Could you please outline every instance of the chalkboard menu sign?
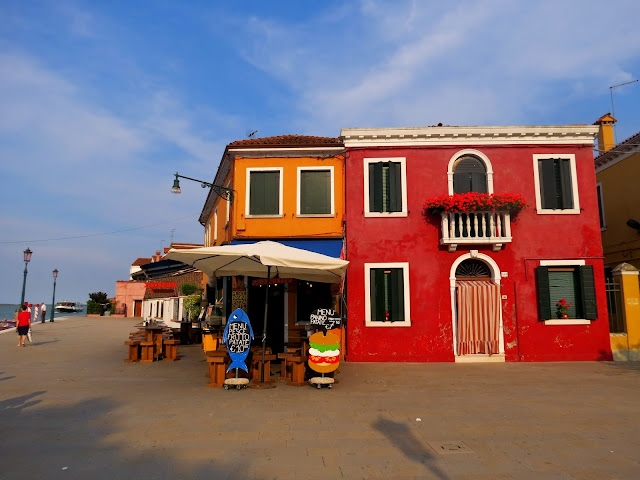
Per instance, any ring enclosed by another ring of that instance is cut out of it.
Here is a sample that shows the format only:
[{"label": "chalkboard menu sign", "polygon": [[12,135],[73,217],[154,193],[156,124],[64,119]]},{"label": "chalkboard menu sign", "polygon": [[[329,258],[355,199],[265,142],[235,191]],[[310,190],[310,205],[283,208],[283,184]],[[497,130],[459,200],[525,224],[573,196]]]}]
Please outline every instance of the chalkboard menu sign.
[{"label": "chalkboard menu sign", "polygon": [[227,334],[227,342],[226,344],[229,352],[234,353],[242,353],[250,348],[251,336],[249,325],[243,322],[233,322],[229,324],[229,328]]},{"label": "chalkboard menu sign", "polygon": [[321,308],[314,311],[310,316],[310,325],[321,330],[326,333],[328,329],[329,330],[339,327],[341,322],[341,318],[335,310]]}]

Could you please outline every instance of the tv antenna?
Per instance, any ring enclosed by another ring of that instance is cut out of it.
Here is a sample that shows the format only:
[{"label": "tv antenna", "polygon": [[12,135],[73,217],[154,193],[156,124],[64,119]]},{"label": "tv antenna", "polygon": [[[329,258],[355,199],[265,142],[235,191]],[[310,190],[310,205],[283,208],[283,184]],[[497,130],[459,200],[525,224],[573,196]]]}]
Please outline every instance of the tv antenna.
[{"label": "tv antenna", "polygon": [[[614,101],[613,96],[613,89],[637,82],[640,81],[637,79],[636,79],[628,81],[608,87],[610,88],[611,106],[612,104],[611,115],[614,119],[615,117]],[[614,133],[616,130],[616,126],[614,123]],[[614,146],[615,144],[615,134],[614,136]]]},{"label": "tv antenna", "polygon": [[174,241],[174,239],[175,227],[174,229],[173,227],[170,231],[170,241],[172,245]]}]

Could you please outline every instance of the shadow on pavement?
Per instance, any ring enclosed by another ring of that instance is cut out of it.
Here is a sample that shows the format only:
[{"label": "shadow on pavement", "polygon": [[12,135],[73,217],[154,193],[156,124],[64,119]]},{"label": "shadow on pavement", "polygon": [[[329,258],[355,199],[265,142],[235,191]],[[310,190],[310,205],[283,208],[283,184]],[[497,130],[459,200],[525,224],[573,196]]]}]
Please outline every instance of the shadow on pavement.
[{"label": "shadow on pavement", "polygon": [[[5,479],[15,478],[80,479],[148,478],[161,479],[187,478],[192,479],[243,479],[241,468],[233,460],[228,464],[223,464],[218,460],[177,460],[170,448],[157,448],[152,434],[134,444],[117,438],[122,435],[111,412],[120,407],[118,403],[98,398],[63,406],[55,405],[56,398],[47,398],[47,391],[39,390],[29,394],[0,401],[0,424],[6,437],[2,450],[4,460],[0,478]],[[153,432],[153,425],[148,422],[138,427]]]},{"label": "shadow on pavement", "polygon": [[449,478],[443,471],[434,464],[436,460],[430,448],[424,446],[422,439],[418,437],[412,429],[405,424],[379,417],[373,425],[374,428],[382,433],[389,439],[393,446],[401,450],[404,455],[409,459],[415,462],[422,464],[440,479],[445,480]]}]

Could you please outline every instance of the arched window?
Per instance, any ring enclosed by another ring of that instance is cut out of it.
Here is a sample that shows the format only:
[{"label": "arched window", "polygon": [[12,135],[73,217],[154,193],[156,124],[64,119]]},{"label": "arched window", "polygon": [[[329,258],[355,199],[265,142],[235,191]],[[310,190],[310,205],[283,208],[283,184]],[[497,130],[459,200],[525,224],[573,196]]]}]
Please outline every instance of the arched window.
[{"label": "arched window", "polygon": [[487,169],[483,161],[476,157],[471,155],[467,155],[460,158],[455,164],[453,174],[453,192],[458,194],[471,192],[488,193],[487,174]]},{"label": "arched window", "polygon": [[457,266],[455,273],[456,279],[461,280],[491,280],[491,272],[489,266],[484,261],[476,259],[466,259]]}]

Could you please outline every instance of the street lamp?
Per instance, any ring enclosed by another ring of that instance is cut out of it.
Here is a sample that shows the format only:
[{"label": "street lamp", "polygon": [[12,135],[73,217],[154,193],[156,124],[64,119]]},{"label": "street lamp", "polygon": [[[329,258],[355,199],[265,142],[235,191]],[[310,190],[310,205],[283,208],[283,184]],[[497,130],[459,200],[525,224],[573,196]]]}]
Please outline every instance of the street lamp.
[{"label": "street lamp", "polygon": [[180,175],[176,172],[171,192],[176,194],[180,194],[181,190],[178,178],[182,178],[200,183],[202,188],[210,187],[217,195],[226,200],[233,203],[233,189],[229,188],[192,178]]},{"label": "street lamp", "polygon": [[55,301],[55,295],[56,281],[58,274],[59,273],[57,269],[54,269],[52,273],[53,273],[54,282],[53,285],[53,295],[51,309],[50,322],[54,322]]},{"label": "street lamp", "polygon": [[27,268],[27,264],[31,261],[32,252],[27,246],[27,249],[23,252],[25,265],[23,282],[21,299],[20,304],[21,308],[24,303],[25,294],[26,280],[28,271]]}]

